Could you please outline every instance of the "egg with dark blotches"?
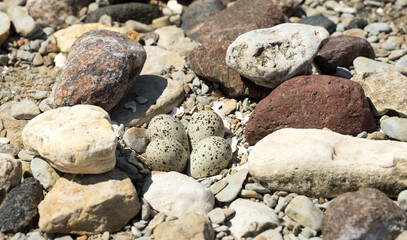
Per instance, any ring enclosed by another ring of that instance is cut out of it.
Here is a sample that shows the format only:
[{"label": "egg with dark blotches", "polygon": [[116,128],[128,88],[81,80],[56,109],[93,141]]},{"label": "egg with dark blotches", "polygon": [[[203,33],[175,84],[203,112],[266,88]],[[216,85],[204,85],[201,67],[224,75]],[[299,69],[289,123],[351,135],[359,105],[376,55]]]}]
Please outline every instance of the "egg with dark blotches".
[{"label": "egg with dark blotches", "polygon": [[224,135],[224,127],[223,122],[220,116],[214,112],[206,110],[199,112],[192,116],[192,118],[188,125],[188,130],[187,130],[191,145],[192,149],[194,149],[200,141],[208,137],[212,136],[216,136],[223,137]]},{"label": "egg with dark blotches", "polygon": [[230,145],[224,138],[216,136],[212,136],[201,140],[191,154],[189,167],[188,172],[192,177],[197,178],[212,176],[218,174],[223,169],[227,168],[232,158],[232,150]]},{"label": "egg with dark blotches", "polygon": [[150,141],[156,138],[161,138],[163,137],[172,138],[178,141],[185,149],[189,155],[190,149],[189,142],[187,134],[183,125],[178,119],[166,114],[161,114],[154,117],[150,122],[146,133],[147,137]]},{"label": "egg with dark blotches", "polygon": [[153,139],[149,144],[146,149],[146,163],[152,171],[164,171],[168,172],[171,171],[175,171],[182,172],[185,168],[187,164],[188,160],[188,155],[186,151],[182,145],[177,141],[171,138],[162,137]]}]

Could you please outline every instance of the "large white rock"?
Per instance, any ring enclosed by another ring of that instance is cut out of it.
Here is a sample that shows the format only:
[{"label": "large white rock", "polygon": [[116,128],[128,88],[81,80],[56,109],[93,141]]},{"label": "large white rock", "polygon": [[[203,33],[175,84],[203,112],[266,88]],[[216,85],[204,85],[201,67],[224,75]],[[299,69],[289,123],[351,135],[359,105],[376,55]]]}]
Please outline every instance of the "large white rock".
[{"label": "large white rock", "polygon": [[306,72],[311,64],[321,45],[325,43],[329,37],[329,33],[322,27],[317,27],[309,25],[293,23],[286,23],[277,25],[271,28],[254,30],[241,35],[228,47],[226,55],[226,61],[227,65],[255,83],[259,85],[271,88],[275,88],[283,82],[295,76]]},{"label": "large white rock", "polygon": [[381,69],[377,67],[378,71],[367,72],[363,72],[354,76],[351,80],[358,82],[362,87],[367,97],[370,99],[374,106],[373,111],[374,115],[379,116],[383,115],[387,113],[396,111],[399,115],[403,117],[407,117],[407,77],[403,75],[395,70],[387,69]]},{"label": "large white rock", "polygon": [[143,187],[144,197],[151,206],[154,209],[167,215],[179,217],[189,212],[200,214],[205,214],[211,211],[214,205],[214,197],[211,191],[192,178],[183,174],[176,172],[171,172],[163,174],[155,174],[148,178],[147,179]]},{"label": "large white rock", "polygon": [[391,197],[396,197],[398,193],[407,188],[407,144],[395,141],[382,141],[362,139],[322,130],[312,129],[293,129],[287,128],[271,133],[256,144],[249,155],[249,169],[252,176],[262,184],[273,190],[283,190],[311,196],[335,197],[343,193],[355,191],[363,187],[370,187],[379,189]]},{"label": "large white rock", "polygon": [[140,211],[140,205],[136,190],[127,175],[119,170],[115,169],[107,173],[95,175],[77,175],[67,174],[58,180],[52,189],[38,206],[40,218],[39,219],[39,226],[41,231],[51,233],[84,234],[95,234],[107,231],[111,232],[118,231]]},{"label": "large white rock", "polygon": [[106,172],[113,169],[116,161],[115,154],[117,139],[110,123],[109,115],[100,107],[89,105],[78,105],[71,107],[62,107],[48,111],[32,119],[25,127],[22,134],[23,141],[26,148],[32,152],[36,152],[48,161],[53,167],[62,172],[78,174],[97,174]]},{"label": "large white rock", "polygon": [[0,205],[3,200],[4,199],[7,192],[20,183],[22,176],[22,164],[20,160],[16,160],[12,155],[8,154],[0,153]]},{"label": "large white rock", "polygon": [[7,39],[9,35],[10,27],[10,20],[7,14],[0,11],[0,45],[2,45]]},{"label": "large white rock", "polygon": [[245,237],[253,237],[262,232],[268,229],[277,227],[279,224],[279,220],[275,212],[265,204],[259,203],[244,199],[238,199],[231,203],[229,208],[235,210],[236,212],[234,216],[230,221],[231,225],[230,230],[233,235],[238,239]]}]

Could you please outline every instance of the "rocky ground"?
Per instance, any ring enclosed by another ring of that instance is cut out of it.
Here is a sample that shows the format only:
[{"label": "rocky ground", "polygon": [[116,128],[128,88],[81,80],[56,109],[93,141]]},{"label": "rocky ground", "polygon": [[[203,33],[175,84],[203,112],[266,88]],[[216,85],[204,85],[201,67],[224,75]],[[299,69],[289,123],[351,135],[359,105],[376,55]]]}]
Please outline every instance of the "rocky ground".
[{"label": "rocky ground", "polygon": [[4,0],[0,4],[0,240],[87,239],[223,239],[407,239],[407,188],[406,184],[407,142],[407,1],[348,0],[344,1],[195,0],[189,1],[64,0],[60,1]]}]

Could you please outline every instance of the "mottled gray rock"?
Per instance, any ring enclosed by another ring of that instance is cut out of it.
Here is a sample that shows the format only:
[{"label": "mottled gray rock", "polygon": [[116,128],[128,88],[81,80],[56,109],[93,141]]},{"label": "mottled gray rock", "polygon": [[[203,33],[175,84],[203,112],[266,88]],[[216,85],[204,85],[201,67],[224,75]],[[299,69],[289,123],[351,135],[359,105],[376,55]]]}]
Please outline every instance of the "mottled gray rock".
[{"label": "mottled gray rock", "polygon": [[22,176],[22,165],[20,160],[16,160],[12,155],[8,154],[0,153],[0,205],[1,203],[5,197],[8,191],[19,184],[21,180]]},{"label": "mottled gray rock", "polygon": [[12,113],[13,117],[19,120],[30,120],[40,114],[40,110],[38,106],[32,101],[22,101],[24,102],[20,102],[12,106]]},{"label": "mottled gray rock", "polygon": [[207,214],[212,223],[216,223],[219,224],[224,222],[226,218],[224,211],[220,208],[215,208]]},{"label": "mottled gray rock", "polygon": [[127,146],[131,148],[137,152],[137,153],[141,153],[145,152],[148,141],[147,137],[146,136],[146,129],[142,128],[128,128],[130,129],[126,130],[123,136],[123,139]]},{"label": "mottled gray rock", "polygon": [[44,189],[49,190],[55,183],[60,177],[60,175],[44,160],[38,157],[36,157],[31,161],[30,165],[34,178],[38,180],[44,188]]},{"label": "mottled gray rock", "polygon": [[248,173],[248,169],[242,169],[236,173],[232,174],[225,178],[225,179],[228,183],[228,185],[224,188],[215,196],[218,201],[221,202],[230,202],[234,200],[239,194],[241,192],[242,186],[244,182],[246,179]]},{"label": "mottled gray rock", "polygon": [[288,205],[285,210],[286,215],[293,219],[298,223],[305,227],[308,227],[315,230],[320,230],[321,223],[323,215],[323,212],[318,208],[316,206],[310,199],[305,196],[296,196]]},{"label": "mottled gray rock", "polygon": [[287,23],[280,24],[271,28],[254,30],[241,35],[229,46],[226,55],[226,61],[227,65],[245,77],[262,86],[274,88],[286,80],[298,75],[306,72],[311,64],[321,45],[327,41],[329,37],[329,33],[323,28],[302,24]]},{"label": "mottled gray rock", "polygon": [[357,74],[361,74],[365,72],[372,72],[385,70],[389,69],[390,70],[396,70],[395,66],[390,64],[377,61],[374,60],[369,58],[363,57],[358,57],[353,61],[353,65]]}]

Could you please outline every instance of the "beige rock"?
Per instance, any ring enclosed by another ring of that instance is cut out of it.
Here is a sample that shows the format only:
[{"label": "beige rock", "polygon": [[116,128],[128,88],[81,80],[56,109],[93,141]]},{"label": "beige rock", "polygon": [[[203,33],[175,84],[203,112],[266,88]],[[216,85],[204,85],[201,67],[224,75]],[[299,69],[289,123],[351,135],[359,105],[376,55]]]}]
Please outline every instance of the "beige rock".
[{"label": "beige rock", "polygon": [[388,69],[381,69],[383,70],[372,72],[367,72],[360,74],[355,75],[351,80],[358,82],[362,87],[367,97],[370,99],[374,106],[373,112],[375,116],[380,116],[392,111],[396,111],[398,115],[403,117],[407,117],[407,77],[398,72],[394,70]]},{"label": "beige rock", "polygon": [[192,178],[183,174],[176,172],[168,172],[170,173],[159,174],[155,174],[148,178],[143,187],[143,195],[152,208],[167,215],[179,217],[189,212],[192,212],[198,214],[205,214],[213,209],[214,201],[214,197],[210,190],[202,185]]},{"label": "beige rock", "polygon": [[185,61],[179,54],[165,50],[159,47],[153,46],[145,46],[144,48],[147,53],[147,57],[140,75],[153,74],[160,75],[161,71],[165,69],[166,66],[172,65],[178,70],[182,70],[185,64]]},{"label": "beige rock", "polygon": [[214,234],[211,223],[206,215],[200,215],[193,213],[188,213],[180,217],[178,220],[162,223],[156,227],[154,231],[154,235],[155,239],[160,240],[206,240],[215,239]]},{"label": "beige rock", "polygon": [[7,132],[7,137],[10,141],[11,144],[16,145],[19,149],[20,151],[23,147],[23,142],[21,137],[23,129],[28,122],[27,120],[19,120],[15,119],[12,115],[12,107],[18,103],[14,101],[12,101],[4,104],[0,106],[0,118],[3,122],[4,128]]},{"label": "beige rock", "polygon": [[[171,112],[173,108],[179,105],[183,101],[184,95],[183,84],[184,83],[154,75],[143,75],[138,77],[135,84],[128,94],[124,96],[117,106],[111,110],[111,115],[112,119],[127,126],[140,126],[145,123],[147,123],[155,116],[159,114],[165,114]],[[141,96],[149,100],[145,103],[139,103],[136,99],[137,96]]]},{"label": "beige rock", "polygon": [[230,99],[230,100],[225,101],[222,107],[222,112],[226,115],[230,114],[231,113],[236,109],[237,102],[238,101],[234,99]]},{"label": "beige rock", "polygon": [[361,74],[365,72],[371,72],[387,70],[392,70],[396,71],[396,69],[394,65],[389,64],[382,62],[377,61],[369,58],[363,57],[357,57],[353,62],[354,67],[357,74]]},{"label": "beige rock", "polygon": [[106,173],[97,175],[77,175],[67,174],[58,180],[52,189],[38,206],[40,218],[39,221],[39,226],[42,231],[49,233],[86,234],[95,234],[102,233],[106,231],[112,232],[120,230],[131,219],[136,216],[140,209],[140,204],[138,199],[136,190],[127,175],[119,170],[115,169]]},{"label": "beige rock", "polygon": [[62,107],[48,111],[32,119],[25,127],[22,134],[23,141],[26,148],[31,151],[37,152],[50,163],[53,167],[62,172],[78,174],[97,174],[106,172],[113,169],[116,161],[115,154],[117,139],[110,123],[109,115],[100,107],[89,105],[76,105],[72,107]]},{"label": "beige rock", "polygon": [[357,28],[354,28],[350,29],[343,31],[342,35],[347,35],[352,36],[364,38],[367,36],[367,32],[366,32],[361,29]]},{"label": "beige rock", "polygon": [[181,56],[185,56],[190,52],[196,47],[198,47],[199,43],[193,42],[190,38],[186,37],[184,31],[180,28],[179,28],[174,25],[170,25],[172,26],[168,26],[160,28],[155,31],[159,36],[159,39],[157,43],[158,46],[163,48],[169,51],[175,52]]},{"label": "beige rock", "polygon": [[0,153],[0,205],[3,200],[4,199],[7,192],[20,183],[22,176],[22,165],[20,160],[16,160],[12,155],[8,154]]},{"label": "beige rock", "polygon": [[305,196],[296,196],[288,205],[285,210],[286,215],[293,219],[298,223],[305,227],[308,227],[315,230],[320,230],[322,218],[323,218],[323,212],[318,208],[316,206],[310,199]]},{"label": "beige rock", "polygon": [[10,20],[7,14],[0,11],[0,45],[2,45],[7,39],[9,35],[10,27]]},{"label": "beige rock", "polygon": [[362,139],[322,130],[310,129],[292,129],[288,128],[276,131],[264,138],[255,145],[249,156],[249,169],[252,176],[258,181],[272,190],[280,190],[318,197],[335,197],[343,193],[354,191],[365,186],[379,189],[391,197],[396,197],[398,193],[407,188],[407,143],[392,141],[382,141]]},{"label": "beige rock", "polygon": [[64,29],[58,31],[54,33],[54,35],[57,41],[57,44],[61,51],[67,53],[70,49],[75,40],[83,34],[89,31],[101,29],[113,31],[118,32],[124,34],[131,39],[138,41],[139,39],[139,34],[132,30],[115,27],[109,27],[104,25],[100,23],[88,23],[86,24],[76,24]]}]

